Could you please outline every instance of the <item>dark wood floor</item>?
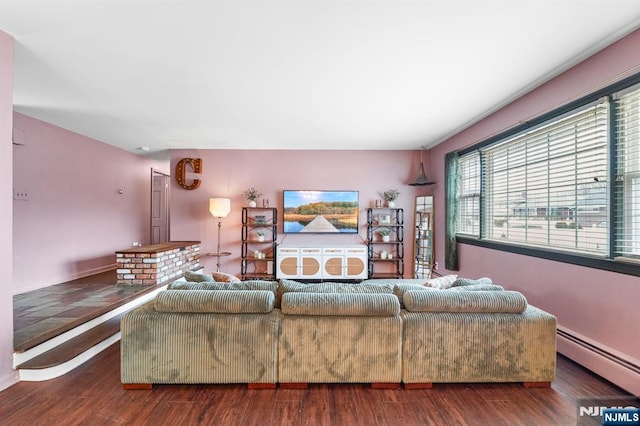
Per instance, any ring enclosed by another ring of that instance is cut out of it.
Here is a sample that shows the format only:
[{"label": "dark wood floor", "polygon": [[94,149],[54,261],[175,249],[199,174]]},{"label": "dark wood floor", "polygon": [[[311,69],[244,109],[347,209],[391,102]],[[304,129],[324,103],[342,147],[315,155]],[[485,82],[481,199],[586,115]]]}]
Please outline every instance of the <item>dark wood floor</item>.
[{"label": "dark wood floor", "polygon": [[210,425],[404,425],[575,425],[577,417],[577,399],[590,396],[621,396],[624,392],[562,356],[558,360],[558,376],[549,389],[527,389],[518,384],[436,384],[433,389],[417,390],[392,390],[372,389],[364,385],[312,385],[306,390],[247,390],[245,385],[156,385],[152,390],[124,391],[120,382],[119,343],[114,345],[77,369],[59,378],[44,382],[22,382],[0,392],[0,424],[5,425]]}]

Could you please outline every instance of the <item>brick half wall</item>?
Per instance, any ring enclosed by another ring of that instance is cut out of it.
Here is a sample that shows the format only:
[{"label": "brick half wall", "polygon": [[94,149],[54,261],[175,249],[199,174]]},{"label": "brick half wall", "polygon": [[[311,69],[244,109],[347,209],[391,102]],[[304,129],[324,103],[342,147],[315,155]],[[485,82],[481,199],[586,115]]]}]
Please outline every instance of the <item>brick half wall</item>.
[{"label": "brick half wall", "polygon": [[132,285],[156,285],[182,277],[186,271],[199,269],[200,246],[199,242],[173,242],[124,250],[116,252],[117,271],[117,284]]}]

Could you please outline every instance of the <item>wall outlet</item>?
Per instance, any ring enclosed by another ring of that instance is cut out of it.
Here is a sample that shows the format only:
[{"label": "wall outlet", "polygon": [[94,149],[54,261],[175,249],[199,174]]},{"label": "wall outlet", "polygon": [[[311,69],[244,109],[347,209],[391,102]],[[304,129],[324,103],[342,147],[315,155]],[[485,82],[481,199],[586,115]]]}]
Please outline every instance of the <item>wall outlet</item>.
[{"label": "wall outlet", "polygon": [[142,245],[138,242],[133,242],[132,245],[134,247],[139,247]]},{"label": "wall outlet", "polygon": [[13,199],[17,201],[28,201],[29,199],[29,195],[27,191],[19,189],[14,188],[13,191]]},{"label": "wall outlet", "polygon": [[436,262],[438,261],[434,262],[434,269],[437,270],[438,270],[438,262]]}]

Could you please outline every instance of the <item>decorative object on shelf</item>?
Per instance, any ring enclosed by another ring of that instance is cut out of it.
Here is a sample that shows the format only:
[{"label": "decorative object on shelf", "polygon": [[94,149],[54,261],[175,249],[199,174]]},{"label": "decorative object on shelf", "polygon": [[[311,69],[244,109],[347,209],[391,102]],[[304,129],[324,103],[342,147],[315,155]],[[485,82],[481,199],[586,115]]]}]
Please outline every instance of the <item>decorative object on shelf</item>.
[{"label": "decorative object on shelf", "polygon": [[266,219],[266,215],[256,215],[254,218],[254,223],[257,225],[263,225],[267,223]]},{"label": "decorative object on shelf", "polygon": [[265,232],[261,230],[260,230],[256,232],[257,240],[259,242],[263,242],[264,240]]},{"label": "decorative object on shelf", "polygon": [[257,204],[255,200],[263,194],[257,190],[253,187],[251,187],[244,191],[242,195],[249,200],[249,207],[255,208]]},{"label": "decorative object on shelf", "polygon": [[268,208],[269,206],[269,200],[267,199],[263,199],[262,202],[262,207],[264,208]]},{"label": "decorative object on shelf", "polygon": [[382,225],[386,225],[391,224],[391,215],[389,214],[382,214],[378,216],[378,223]]},{"label": "decorative object on shelf", "polygon": [[212,216],[218,219],[218,228],[217,251],[213,254],[217,259],[217,267],[216,272],[220,272],[220,257],[229,255],[231,253],[225,252],[221,252],[221,219],[225,217],[229,214],[231,210],[230,205],[230,199],[226,198],[211,198],[209,201],[209,210]]},{"label": "decorative object on shelf", "polygon": [[384,198],[387,202],[387,206],[391,208],[395,207],[395,200],[399,197],[400,193],[399,190],[395,189],[390,189],[383,192],[383,196]]},{"label": "decorative object on shelf", "polygon": [[383,242],[389,242],[390,240],[390,236],[392,231],[388,228],[382,228],[378,230],[378,233],[381,237]]},{"label": "decorative object on shelf", "polygon": [[421,146],[420,155],[420,162],[418,175],[415,180],[411,183],[408,184],[411,186],[424,186],[436,184],[433,182],[426,176],[422,159],[422,153],[426,148],[423,146]]}]

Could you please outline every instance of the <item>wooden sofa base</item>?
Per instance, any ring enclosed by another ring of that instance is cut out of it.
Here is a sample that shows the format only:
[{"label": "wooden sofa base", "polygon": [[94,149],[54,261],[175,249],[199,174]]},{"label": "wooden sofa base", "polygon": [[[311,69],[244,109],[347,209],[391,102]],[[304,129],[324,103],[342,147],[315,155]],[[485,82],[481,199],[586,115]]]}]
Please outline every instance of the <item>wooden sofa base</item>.
[{"label": "wooden sofa base", "polygon": [[407,389],[429,389],[433,388],[433,383],[428,382],[426,383],[404,383],[404,388]]},{"label": "wooden sofa base", "polygon": [[308,383],[279,383],[279,387],[282,389],[308,389],[309,385]]},{"label": "wooden sofa base", "polygon": [[[371,383],[371,389],[398,389],[401,387],[400,383],[381,383],[375,382],[377,383]],[[308,389],[310,384],[306,383],[280,383],[279,386],[282,389]]]},{"label": "wooden sofa base", "polygon": [[152,384],[145,383],[139,384],[134,384],[123,384],[123,389],[128,390],[148,390],[152,389]]},{"label": "wooden sofa base", "polygon": [[522,385],[526,388],[547,388],[551,387],[551,382],[523,382]]},{"label": "wooden sofa base", "polygon": [[[141,384],[123,384],[123,389],[128,390],[151,390],[153,385],[154,384],[143,383]],[[250,390],[261,389],[276,389],[276,383],[248,383],[246,387]]]},{"label": "wooden sofa base", "polygon": [[[404,386],[405,389],[429,389],[433,388],[433,383],[405,383]],[[551,386],[551,382],[522,382],[523,387],[528,388],[548,388]]]}]

